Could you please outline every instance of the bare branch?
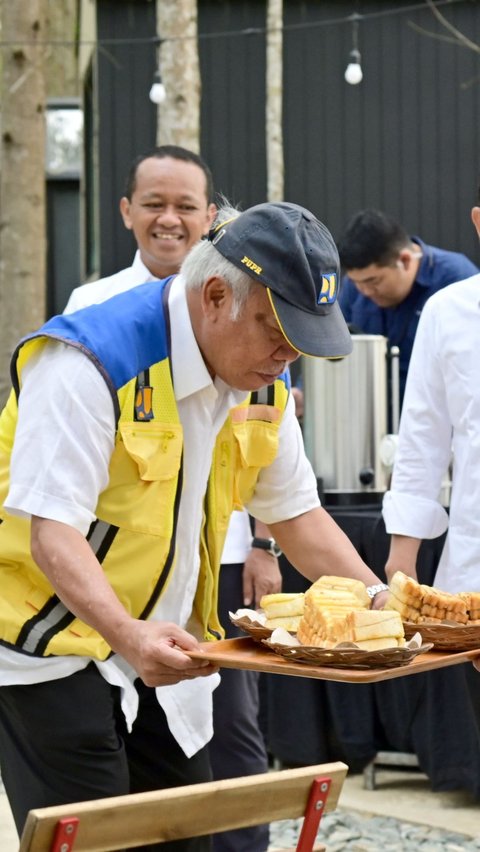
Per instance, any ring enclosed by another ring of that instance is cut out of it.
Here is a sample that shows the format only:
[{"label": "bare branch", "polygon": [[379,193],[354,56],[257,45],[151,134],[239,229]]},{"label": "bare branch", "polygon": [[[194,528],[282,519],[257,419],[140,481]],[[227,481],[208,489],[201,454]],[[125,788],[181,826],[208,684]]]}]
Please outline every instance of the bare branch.
[{"label": "bare branch", "polygon": [[412,21],[407,21],[407,26],[418,33],[442,42],[470,48],[469,45],[459,44],[458,38],[454,37],[447,36],[432,32],[423,28]]},{"label": "bare branch", "polygon": [[467,38],[464,34],[451,24],[437,8],[433,0],[425,0],[426,3],[439,22],[450,32],[454,35],[463,46],[468,47],[476,52],[480,52],[480,47],[474,42]]}]

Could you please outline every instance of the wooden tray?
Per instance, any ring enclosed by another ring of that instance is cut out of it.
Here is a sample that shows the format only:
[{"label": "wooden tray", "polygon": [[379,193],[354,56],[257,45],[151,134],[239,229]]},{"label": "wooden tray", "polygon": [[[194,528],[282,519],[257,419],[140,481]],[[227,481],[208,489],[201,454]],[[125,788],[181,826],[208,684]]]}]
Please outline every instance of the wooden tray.
[{"label": "wooden tray", "polygon": [[342,669],[302,663],[294,663],[276,655],[250,638],[231,639],[202,643],[200,651],[185,652],[193,659],[206,659],[220,667],[258,671],[263,672],[314,678],[341,682],[360,683],[381,681],[432,670],[470,661],[474,658],[480,656],[480,648],[461,652],[440,652],[432,650],[424,654],[420,654],[404,665],[393,668],[376,668],[369,670]]}]

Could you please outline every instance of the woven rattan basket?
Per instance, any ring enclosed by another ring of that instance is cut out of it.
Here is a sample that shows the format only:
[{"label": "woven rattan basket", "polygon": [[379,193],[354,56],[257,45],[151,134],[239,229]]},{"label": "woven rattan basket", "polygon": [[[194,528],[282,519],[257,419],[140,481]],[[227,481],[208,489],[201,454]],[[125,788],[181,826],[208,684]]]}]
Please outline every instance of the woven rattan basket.
[{"label": "woven rattan basket", "polygon": [[252,638],[257,641],[269,638],[272,633],[272,629],[252,620],[246,616],[240,617],[236,617],[231,615],[230,619],[232,623],[246,633]]},{"label": "woven rattan basket", "polygon": [[432,648],[432,644],[426,642],[420,645],[412,642],[408,647],[387,649],[376,651],[367,651],[357,648],[352,643],[343,643],[331,649],[298,645],[290,646],[276,644],[264,638],[263,644],[279,655],[293,662],[303,663],[340,668],[355,668],[359,669],[382,668],[388,668],[405,665],[420,653],[425,653]]},{"label": "woven rattan basket", "polygon": [[403,622],[405,637],[408,641],[415,633],[420,632],[424,642],[429,642],[433,643],[435,650],[446,650],[459,651],[480,649],[480,625],[462,625],[451,622],[430,623],[426,622],[419,624],[408,622]]}]

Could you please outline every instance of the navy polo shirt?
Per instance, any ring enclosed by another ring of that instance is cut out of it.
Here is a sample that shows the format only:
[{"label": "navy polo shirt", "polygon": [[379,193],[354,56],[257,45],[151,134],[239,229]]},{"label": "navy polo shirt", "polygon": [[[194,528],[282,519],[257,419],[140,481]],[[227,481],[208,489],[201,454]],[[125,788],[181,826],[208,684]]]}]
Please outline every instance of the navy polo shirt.
[{"label": "navy polo shirt", "polygon": [[421,247],[422,255],[416,279],[408,296],[403,302],[393,308],[383,308],[378,306],[369,298],[359,292],[355,285],[348,276],[344,276],[340,288],[339,303],[347,323],[351,325],[355,331],[367,334],[380,334],[388,338],[389,346],[398,346],[400,351],[399,363],[400,371],[400,399],[403,400],[407,372],[420,315],[424,305],[432,294],[450,284],[467,278],[479,272],[476,266],[463,254],[444,250],[426,244],[419,238],[415,236],[410,239]]}]

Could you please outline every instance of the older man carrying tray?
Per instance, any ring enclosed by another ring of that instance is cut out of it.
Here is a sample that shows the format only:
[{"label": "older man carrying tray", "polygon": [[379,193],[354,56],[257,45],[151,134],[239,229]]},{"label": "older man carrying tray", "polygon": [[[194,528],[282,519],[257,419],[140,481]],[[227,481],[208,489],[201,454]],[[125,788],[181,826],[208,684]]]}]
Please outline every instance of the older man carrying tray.
[{"label": "older man carrying tray", "polygon": [[[287,366],[300,354],[341,358],[351,350],[350,336],[336,301],[338,255],[331,234],[309,211],[292,203],[262,204],[222,221],[187,257],[178,276],[136,288],[68,316],[55,317],[19,344],[11,365],[18,402],[18,423],[9,408],[2,415],[0,438],[4,502],[0,532],[0,684],[0,750],[6,790],[20,830],[29,808],[207,780],[209,767],[204,748],[211,734],[211,693],[218,679],[211,664],[188,657],[200,640],[221,635],[216,609],[219,563],[231,509],[242,505],[267,525],[292,564],[312,582],[321,574],[344,574],[361,580],[376,591],[382,585],[319,503],[315,477],[306,458],[290,392]],[[182,762],[182,780],[172,781],[180,750],[175,739],[185,729],[193,733],[191,758]],[[160,848],[207,850],[208,839],[200,838]],[[173,697],[168,685],[182,683],[185,693]],[[267,385],[269,390],[265,402],[256,393]],[[384,593],[378,592],[372,605],[381,606]]]}]

